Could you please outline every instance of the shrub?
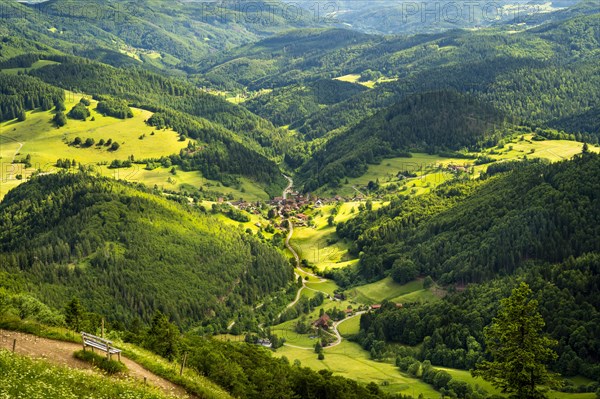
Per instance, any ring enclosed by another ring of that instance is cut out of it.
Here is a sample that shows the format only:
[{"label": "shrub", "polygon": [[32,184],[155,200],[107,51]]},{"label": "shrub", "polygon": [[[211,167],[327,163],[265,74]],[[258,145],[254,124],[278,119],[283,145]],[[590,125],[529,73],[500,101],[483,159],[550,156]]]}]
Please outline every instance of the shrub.
[{"label": "shrub", "polygon": [[98,112],[102,113],[102,114],[111,116],[122,119],[131,118],[134,116],[131,110],[128,106],[126,101],[109,98],[105,98],[105,99],[99,102],[97,108]]},{"label": "shrub", "polygon": [[67,124],[67,120],[65,114],[61,111],[60,111],[56,113],[53,119],[53,121],[57,127],[61,127],[66,125]]},{"label": "shrub", "polygon": [[110,374],[114,374],[126,371],[126,366],[119,361],[114,360],[110,360],[105,357],[91,351],[80,350],[75,352],[74,353],[74,357],[80,360],[87,362],[100,369]]},{"label": "shrub", "polygon": [[78,103],[73,107],[67,115],[69,118],[74,119],[81,120],[85,121],[90,115],[90,113],[87,107],[81,103]]}]

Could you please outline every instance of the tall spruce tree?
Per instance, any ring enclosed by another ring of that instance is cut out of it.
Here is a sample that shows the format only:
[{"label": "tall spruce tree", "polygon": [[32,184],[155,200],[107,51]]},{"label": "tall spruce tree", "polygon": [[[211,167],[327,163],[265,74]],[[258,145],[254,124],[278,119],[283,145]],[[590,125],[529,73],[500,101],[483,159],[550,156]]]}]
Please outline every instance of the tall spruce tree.
[{"label": "tall spruce tree", "polygon": [[556,376],[547,370],[545,364],[558,358],[556,353],[550,348],[558,343],[543,335],[541,331],[545,324],[544,320],[538,310],[538,302],[532,298],[532,291],[526,283],[522,282],[517,288],[513,289],[511,296],[502,300],[498,314],[484,331],[487,350],[494,360],[477,363],[476,369],[472,371],[472,376],[481,377],[490,382],[496,387],[516,398],[545,398],[546,394],[540,385],[552,385],[556,383]]}]

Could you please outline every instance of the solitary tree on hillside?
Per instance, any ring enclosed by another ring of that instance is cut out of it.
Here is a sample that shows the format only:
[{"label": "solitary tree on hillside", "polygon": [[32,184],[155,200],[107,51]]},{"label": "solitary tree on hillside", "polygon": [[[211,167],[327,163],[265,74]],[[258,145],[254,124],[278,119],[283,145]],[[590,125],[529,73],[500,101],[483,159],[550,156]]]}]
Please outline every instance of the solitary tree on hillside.
[{"label": "solitary tree on hillside", "polygon": [[146,335],[146,339],[144,345],[146,348],[170,360],[173,360],[179,352],[179,341],[180,333],[177,327],[169,321],[168,317],[159,311],[156,311],[151,322],[151,326]]},{"label": "solitary tree on hillside", "polygon": [[81,331],[81,327],[84,317],[85,311],[78,298],[74,297],[65,307],[65,321],[67,325],[70,329],[78,332]]},{"label": "solitary tree on hillside", "polygon": [[545,323],[537,308],[538,302],[531,298],[532,292],[528,285],[523,282],[513,290],[511,296],[501,301],[499,310],[491,325],[485,328],[484,332],[487,351],[492,355],[493,361],[484,361],[477,364],[476,370],[472,370],[472,375],[476,377],[480,376],[505,393],[511,393],[516,398],[522,399],[545,398],[545,392],[538,387],[542,385],[553,385],[556,381],[556,376],[547,370],[545,364],[557,358],[556,353],[550,348],[558,343],[540,333]]}]

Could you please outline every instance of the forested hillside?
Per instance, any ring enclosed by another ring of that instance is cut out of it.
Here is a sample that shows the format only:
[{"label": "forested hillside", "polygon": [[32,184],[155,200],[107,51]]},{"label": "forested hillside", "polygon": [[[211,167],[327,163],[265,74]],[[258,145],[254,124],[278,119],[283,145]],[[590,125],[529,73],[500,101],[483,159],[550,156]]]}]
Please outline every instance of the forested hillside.
[{"label": "forested hillside", "polygon": [[465,369],[470,369],[486,355],[482,328],[490,323],[498,308],[499,300],[509,295],[511,290],[521,281],[526,281],[531,287],[540,306],[540,311],[546,323],[545,332],[558,341],[557,351],[558,357],[551,367],[564,376],[584,375],[598,382],[600,355],[597,341],[600,331],[600,255],[593,253],[575,258],[571,257],[561,263],[536,265],[529,263],[515,275],[479,285],[470,285],[462,292],[451,294],[438,304],[411,304],[399,310],[394,304],[384,304],[381,311],[361,316],[361,331],[357,340],[376,357],[386,356],[383,342],[400,343],[412,346],[422,343],[420,348],[410,349],[398,354],[397,363],[404,372],[417,361],[428,360],[434,365]]},{"label": "forested hillside", "polygon": [[[596,116],[600,107],[598,72],[599,15],[584,4],[554,18],[548,16],[548,23],[526,30],[502,26],[477,31],[456,30],[438,34],[395,37],[367,36],[341,30],[295,31],[233,50],[204,72],[213,77],[222,72],[218,81],[226,85],[227,78],[235,80],[238,87],[255,90],[275,88],[269,93],[256,95],[244,104],[247,108],[279,125],[288,125],[302,134],[302,138],[310,143],[287,148],[287,165],[293,168],[300,168],[301,179],[307,182],[306,189],[313,190],[325,184],[335,185],[344,176],[352,177],[366,170],[365,165],[391,155],[366,153],[349,163],[356,148],[368,147],[387,133],[388,124],[380,121],[381,115],[403,107],[404,102],[429,92],[452,91],[461,93],[496,109],[501,119],[529,125],[549,127],[578,135],[579,139],[594,143],[598,141],[598,124]],[[336,97],[337,101],[320,103],[314,100],[314,86],[327,79],[340,78],[345,75],[366,81],[369,89],[350,93],[335,85],[319,86],[319,95],[333,98],[339,90],[352,95]],[[335,171],[320,172],[331,162],[336,162]],[[416,148],[423,145],[423,140],[405,144]],[[308,53],[299,53],[307,44],[313,45]],[[344,43],[345,48],[336,47],[336,43]],[[318,151],[306,156],[310,148]],[[501,125],[494,116],[492,123]],[[485,136],[487,132],[479,131],[478,135]]]},{"label": "forested hillside", "polygon": [[339,75],[347,62],[356,56],[353,50],[366,48],[382,39],[343,29],[303,29],[294,30],[225,52],[218,58],[209,58],[202,64],[198,71],[213,84],[222,85],[226,88],[240,86],[253,90],[264,88],[279,87],[322,78],[332,78]]},{"label": "forested hillside", "polygon": [[302,168],[301,175],[306,178],[305,191],[311,191],[326,183],[334,187],[346,176],[359,176],[365,172],[368,164],[373,164],[384,158],[407,155],[411,151],[424,151],[435,153],[443,149],[458,150],[464,148],[472,148],[493,143],[501,137],[501,129],[505,123],[502,113],[476,98],[449,91],[444,91],[415,95],[375,115],[360,122],[356,127],[329,140],[323,149],[315,154],[311,160]]},{"label": "forested hillside", "polygon": [[[288,138],[268,121],[261,118],[241,107],[229,103],[223,99],[203,92],[190,84],[140,69],[117,68],[77,58],[67,58],[62,63],[32,70],[30,74],[52,85],[97,96],[108,95],[123,99],[136,106],[156,112],[148,123],[159,128],[169,127],[186,137],[200,140],[206,147],[193,153],[163,154],[167,156],[175,155],[174,161],[188,170],[200,170],[212,179],[228,181],[231,174],[248,177],[262,184],[270,195],[275,196],[285,184],[277,165],[271,158],[277,157],[288,144]],[[186,158],[194,158],[186,162]]]},{"label": "forested hillside", "polygon": [[[414,268],[417,274],[430,276],[444,284],[480,282],[504,275],[512,274],[529,261],[561,262],[572,256],[580,256],[586,253],[600,251],[599,231],[600,155],[585,153],[572,160],[549,165],[538,161],[481,180],[464,182],[451,182],[441,186],[430,194],[419,197],[400,197],[389,205],[375,212],[369,212],[337,227],[338,235],[355,240],[353,252],[361,253],[361,261],[356,272],[358,277],[368,280],[381,278],[390,271]],[[345,284],[356,284],[358,280],[346,280]]]},{"label": "forested hillside", "polygon": [[[501,298],[507,297],[520,281],[526,281],[532,289],[545,322],[544,331],[559,342],[555,349],[558,356],[550,367],[564,376],[584,375],[597,382],[600,353],[596,340],[600,331],[599,229],[600,199],[600,155],[584,152],[568,161],[553,164],[537,161],[504,162],[490,166],[482,178],[473,181],[455,180],[442,185],[428,194],[415,197],[401,196],[377,211],[362,212],[354,219],[338,224],[337,235],[352,241],[351,251],[361,259],[356,267],[333,271],[328,274],[343,286],[354,286],[389,276],[398,283],[404,284],[420,277],[450,288],[445,299],[428,303],[407,301],[401,308],[394,303],[383,302],[381,309],[361,316],[360,331],[354,338],[376,359],[396,358],[398,368],[440,388],[447,388],[451,375],[438,371],[427,371],[430,365],[464,369],[470,369],[487,357],[483,328],[491,323]],[[596,390],[591,383],[588,388],[577,388]]]},{"label": "forested hillside", "polygon": [[2,270],[11,274],[16,281],[15,286],[7,288],[29,291],[50,306],[61,308],[73,296],[79,297],[87,308],[104,315],[111,321],[129,322],[138,317],[147,322],[156,310],[162,310],[179,325],[188,326],[203,322],[222,323],[243,306],[255,304],[266,296],[287,287],[293,276],[289,263],[277,250],[249,235],[216,223],[213,217],[168,201],[154,194],[110,180],[81,173],[75,174],[60,173],[36,178],[10,192],[0,205],[0,241]]},{"label": "forested hillside", "polygon": [[[295,128],[302,124],[306,118],[319,111],[324,106],[336,104],[346,100],[368,89],[360,85],[352,83],[329,79],[322,79],[307,85],[298,85],[275,89],[269,93],[257,96],[243,104],[246,108],[279,126],[290,125],[290,128]],[[317,133],[311,131],[306,137],[310,139],[318,137]]]},{"label": "forested hillside", "polygon": [[64,100],[64,91],[55,87],[46,84],[38,79],[27,76],[17,76],[0,74],[0,122],[17,118],[24,119],[26,111],[30,111],[39,108],[43,110],[50,110],[57,104]]},{"label": "forested hillside", "polygon": [[318,25],[318,21],[305,14],[295,15],[289,7],[276,1],[268,2],[255,2],[251,7],[225,3],[179,2],[166,3],[159,0],[110,2],[106,0],[68,1],[55,0],[30,4],[7,0],[2,0],[5,26],[0,31],[1,35],[17,36],[26,40],[14,47],[15,52],[19,52],[19,47],[26,51],[33,47],[29,39],[38,43],[36,47],[45,45],[70,54],[82,56],[115,65],[142,65],[148,68],[163,70],[180,75],[186,64],[192,63],[216,50],[222,50],[230,46],[244,44],[292,27]]}]

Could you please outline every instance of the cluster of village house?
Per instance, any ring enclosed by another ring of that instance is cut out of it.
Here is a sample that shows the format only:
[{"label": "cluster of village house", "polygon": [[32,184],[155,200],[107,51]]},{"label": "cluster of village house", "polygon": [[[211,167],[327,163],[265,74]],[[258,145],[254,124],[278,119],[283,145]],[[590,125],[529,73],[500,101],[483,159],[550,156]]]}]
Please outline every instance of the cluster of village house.
[{"label": "cluster of village house", "polygon": [[[359,194],[355,197],[350,198],[346,197],[337,196],[330,198],[323,198],[313,197],[309,194],[305,195],[296,191],[289,194],[289,198],[285,199],[282,197],[275,197],[267,203],[277,209],[279,213],[299,212],[304,206],[309,205],[319,208],[324,205],[334,204],[339,202],[360,201],[365,199]],[[260,202],[248,202],[243,200],[233,201],[227,201],[221,197],[216,201],[220,204],[226,203],[235,207],[241,210],[247,211],[254,214],[260,214]],[[307,225],[308,220],[308,216],[302,213],[295,213],[296,225],[300,227]],[[288,225],[284,223],[285,227]]]}]

